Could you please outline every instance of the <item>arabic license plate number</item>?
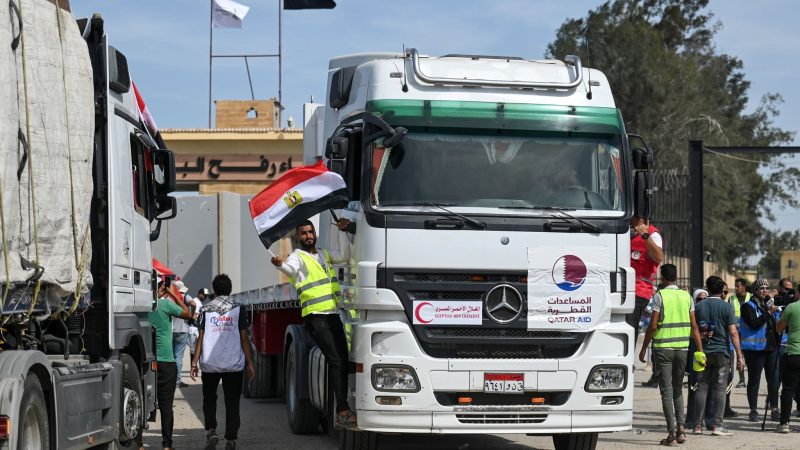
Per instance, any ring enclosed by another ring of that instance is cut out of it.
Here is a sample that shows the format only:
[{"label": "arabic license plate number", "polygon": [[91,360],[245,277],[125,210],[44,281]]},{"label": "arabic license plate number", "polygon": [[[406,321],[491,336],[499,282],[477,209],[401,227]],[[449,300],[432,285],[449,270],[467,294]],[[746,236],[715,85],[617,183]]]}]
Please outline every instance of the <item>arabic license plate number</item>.
[{"label": "arabic license plate number", "polygon": [[499,393],[508,393],[512,394],[517,393],[521,393],[524,391],[523,386],[524,378],[523,374],[510,374],[512,373],[496,374],[486,373],[484,376],[484,392]]}]

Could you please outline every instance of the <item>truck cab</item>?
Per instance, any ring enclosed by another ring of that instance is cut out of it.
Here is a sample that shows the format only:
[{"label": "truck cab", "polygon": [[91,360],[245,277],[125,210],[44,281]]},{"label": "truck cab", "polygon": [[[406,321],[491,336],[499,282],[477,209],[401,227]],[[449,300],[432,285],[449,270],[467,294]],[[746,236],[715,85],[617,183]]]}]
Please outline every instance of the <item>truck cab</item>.
[{"label": "truck cab", "polygon": [[[106,448],[139,448],[148,417],[155,410],[154,333],[146,315],[153,310],[156,295],[150,242],[158,237],[161,221],[175,216],[175,199],[168,194],[175,188],[174,158],[155,131],[144,124],[125,55],[110,44],[101,15],[75,21],[67,5],[35,0],[13,1],[4,18],[20,45],[3,54],[3,66],[16,74],[16,88],[23,94],[19,101],[3,102],[7,118],[27,155],[20,163],[16,178],[3,178],[3,193],[20,202],[2,202],[4,217],[22,217],[15,227],[2,224],[12,252],[3,243],[4,267],[0,364],[0,448],[81,449],[102,445]],[[38,231],[30,236],[14,234],[18,228]]]},{"label": "truck cab", "polygon": [[[634,331],[625,321],[625,315],[633,311],[635,275],[630,265],[629,221],[633,215],[649,217],[651,152],[640,138],[628,135],[604,73],[583,67],[578,57],[568,56],[565,61],[477,55],[426,56],[411,48],[404,53],[367,53],[334,58],[329,64],[327,104],[305,106],[305,163],[325,159],[330,169],[342,175],[349,189],[351,204],[337,213],[357,223],[349,261],[337,269],[352,332],[350,358],[356,369],[351,382],[352,405],[358,412],[358,432],[370,443],[375,433],[519,433],[552,435],[557,448],[595,448],[598,433],[630,429],[632,423]],[[319,246],[335,245],[337,231],[329,212],[319,215]]]}]

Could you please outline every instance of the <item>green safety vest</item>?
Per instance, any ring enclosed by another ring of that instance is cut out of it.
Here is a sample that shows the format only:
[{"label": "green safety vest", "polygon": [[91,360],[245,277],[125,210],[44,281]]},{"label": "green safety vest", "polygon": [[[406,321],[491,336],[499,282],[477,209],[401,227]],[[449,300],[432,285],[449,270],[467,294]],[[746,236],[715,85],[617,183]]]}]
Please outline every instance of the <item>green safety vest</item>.
[{"label": "green safety vest", "polygon": [[658,328],[653,339],[653,348],[688,348],[690,340],[691,328],[690,315],[691,297],[688,292],[678,289],[663,289],[659,291],[662,299],[662,307],[661,316],[658,324]]},{"label": "green safety vest", "polygon": [[302,283],[296,283],[295,279],[290,280],[295,287],[299,296],[302,316],[314,313],[325,313],[337,311],[340,289],[335,270],[331,264],[327,250],[323,250],[326,263],[324,267],[320,264],[319,260],[303,252],[297,252],[304,263],[308,272],[307,278]]}]

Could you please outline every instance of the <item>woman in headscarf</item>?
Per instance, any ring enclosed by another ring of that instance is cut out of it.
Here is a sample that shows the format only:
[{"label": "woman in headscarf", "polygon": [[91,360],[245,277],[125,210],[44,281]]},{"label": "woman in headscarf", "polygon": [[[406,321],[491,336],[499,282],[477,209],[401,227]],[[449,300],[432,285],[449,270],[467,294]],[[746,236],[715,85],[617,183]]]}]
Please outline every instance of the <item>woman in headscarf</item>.
[{"label": "woman in headscarf", "polygon": [[779,342],[780,337],[776,330],[776,321],[773,314],[779,309],[769,295],[769,283],[763,279],[758,279],[752,285],[753,297],[741,307],[740,334],[742,349],[746,363],[748,375],[747,395],[750,411],[749,418],[750,422],[758,422],[757,399],[762,372],[766,372],[766,377],[768,389],[767,404],[772,410],[772,420],[779,420],[778,399],[778,377],[776,377]]}]

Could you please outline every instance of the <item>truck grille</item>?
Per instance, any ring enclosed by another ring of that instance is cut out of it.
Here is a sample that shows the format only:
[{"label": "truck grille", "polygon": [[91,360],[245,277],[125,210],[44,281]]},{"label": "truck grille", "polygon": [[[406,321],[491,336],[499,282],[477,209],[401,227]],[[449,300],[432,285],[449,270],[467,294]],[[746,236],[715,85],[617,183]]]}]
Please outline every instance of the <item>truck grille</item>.
[{"label": "truck grille", "polygon": [[456,417],[459,422],[465,424],[538,424],[544,422],[549,415],[545,414],[504,413],[503,413],[487,413],[483,414],[456,414]]},{"label": "truck grille", "polygon": [[520,292],[523,298],[523,311],[519,318],[508,324],[501,324],[489,319],[484,311],[482,325],[451,325],[434,326],[412,325],[413,330],[424,352],[430,356],[440,358],[481,359],[521,359],[566,358],[575,354],[586,337],[586,333],[571,333],[556,331],[528,331],[527,326],[527,272],[497,272],[475,271],[466,272],[420,271],[411,271],[407,269],[391,269],[379,268],[378,273],[379,287],[391,289],[397,294],[403,305],[409,322],[413,324],[413,309],[414,301],[473,301],[483,302],[488,291],[499,284],[508,284]]}]

